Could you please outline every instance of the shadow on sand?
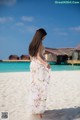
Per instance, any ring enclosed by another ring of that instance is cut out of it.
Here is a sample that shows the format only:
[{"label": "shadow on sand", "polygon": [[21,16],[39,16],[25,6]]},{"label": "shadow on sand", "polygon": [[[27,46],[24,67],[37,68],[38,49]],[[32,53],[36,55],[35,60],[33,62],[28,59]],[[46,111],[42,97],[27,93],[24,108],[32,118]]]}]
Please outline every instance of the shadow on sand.
[{"label": "shadow on sand", "polygon": [[80,120],[80,107],[76,108],[71,108],[58,110],[54,110],[46,111],[43,116],[43,119],[41,120]]},{"label": "shadow on sand", "polygon": [[51,110],[47,111],[43,114],[43,118],[39,118],[34,115],[32,115],[27,119],[30,120],[80,120],[80,107],[76,108],[70,108],[58,110]]}]

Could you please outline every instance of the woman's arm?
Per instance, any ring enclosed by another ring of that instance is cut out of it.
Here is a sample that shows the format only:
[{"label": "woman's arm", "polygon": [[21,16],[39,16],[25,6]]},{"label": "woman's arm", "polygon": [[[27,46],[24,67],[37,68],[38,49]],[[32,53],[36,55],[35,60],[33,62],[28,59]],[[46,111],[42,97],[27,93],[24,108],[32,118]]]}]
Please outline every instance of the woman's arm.
[{"label": "woman's arm", "polygon": [[39,54],[39,51],[37,54],[37,58],[45,67],[50,68],[50,66],[47,61],[43,60]]}]

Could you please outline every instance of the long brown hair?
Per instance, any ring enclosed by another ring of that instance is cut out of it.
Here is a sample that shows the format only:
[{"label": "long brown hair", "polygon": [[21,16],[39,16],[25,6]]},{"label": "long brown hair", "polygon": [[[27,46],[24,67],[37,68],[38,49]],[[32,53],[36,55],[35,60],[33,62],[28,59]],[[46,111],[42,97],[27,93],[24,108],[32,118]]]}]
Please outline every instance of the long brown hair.
[{"label": "long brown hair", "polygon": [[42,38],[46,35],[47,35],[46,31],[42,28],[41,28],[37,30],[36,31],[36,32],[29,46],[29,55],[32,56],[32,57],[37,55],[39,47],[42,42]]}]

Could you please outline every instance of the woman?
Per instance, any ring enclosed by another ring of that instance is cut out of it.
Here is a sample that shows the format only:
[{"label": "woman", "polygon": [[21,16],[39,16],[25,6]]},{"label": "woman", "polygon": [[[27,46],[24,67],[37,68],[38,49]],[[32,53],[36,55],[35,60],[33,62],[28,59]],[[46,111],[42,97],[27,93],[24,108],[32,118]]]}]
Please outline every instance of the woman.
[{"label": "woman", "polygon": [[30,68],[30,76],[31,80],[30,91],[30,100],[29,98],[31,113],[34,114],[41,116],[39,117],[42,118],[42,113],[44,113],[46,109],[46,105],[47,93],[47,85],[49,84],[50,76],[50,66],[46,60],[45,61],[45,57],[44,55],[45,49],[42,43],[42,42],[46,36],[47,35],[46,31],[42,28],[41,28],[37,30],[29,46],[29,54],[31,59]]}]

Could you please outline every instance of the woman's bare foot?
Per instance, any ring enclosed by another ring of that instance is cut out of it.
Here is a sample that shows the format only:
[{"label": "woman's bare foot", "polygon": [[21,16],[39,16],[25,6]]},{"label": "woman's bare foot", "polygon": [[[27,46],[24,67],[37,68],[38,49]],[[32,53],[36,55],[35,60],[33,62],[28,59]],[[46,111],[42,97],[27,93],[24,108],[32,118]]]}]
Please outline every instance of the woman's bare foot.
[{"label": "woman's bare foot", "polygon": [[40,117],[38,118],[42,118],[42,114],[36,114]]},{"label": "woman's bare foot", "polygon": [[41,117],[39,118],[42,118],[42,114],[38,115]]}]

